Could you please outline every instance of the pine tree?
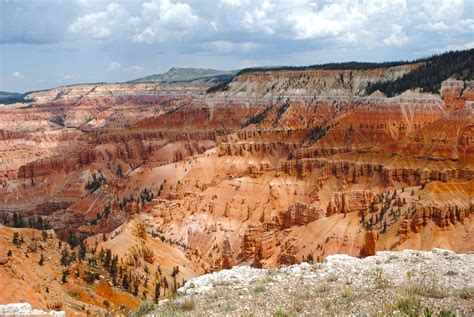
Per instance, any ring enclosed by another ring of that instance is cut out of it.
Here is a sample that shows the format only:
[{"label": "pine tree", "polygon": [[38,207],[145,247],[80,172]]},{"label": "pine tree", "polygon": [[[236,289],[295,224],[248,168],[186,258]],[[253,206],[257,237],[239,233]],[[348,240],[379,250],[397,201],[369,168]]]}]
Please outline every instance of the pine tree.
[{"label": "pine tree", "polygon": [[62,272],[62,277],[61,279],[62,283],[67,283],[67,279],[69,272],[70,271],[66,270]]},{"label": "pine tree", "polygon": [[124,177],[123,176],[123,173],[122,168],[120,164],[118,164],[117,172],[117,176],[120,178]]},{"label": "pine tree", "polygon": [[19,233],[18,232],[14,232],[13,234],[12,243],[15,245],[19,245],[20,243],[19,237]]},{"label": "pine tree", "polygon": [[80,261],[83,261],[85,258],[87,249],[86,248],[85,243],[84,245],[84,240],[81,240],[79,243],[79,253],[78,257]]},{"label": "pine tree", "polygon": [[42,230],[42,241],[46,242],[44,241],[46,241],[48,237],[48,233],[44,230]]},{"label": "pine tree", "polygon": [[104,262],[104,266],[107,271],[110,272],[111,256],[112,258],[111,251],[112,250],[108,249],[106,250],[106,254]]},{"label": "pine tree", "polygon": [[160,297],[160,284],[157,280],[155,286],[155,294],[153,298],[156,304],[157,302],[158,304],[158,300]]},{"label": "pine tree", "polygon": [[122,280],[122,288],[127,291],[128,291],[130,287],[129,280],[127,274],[125,274]]}]

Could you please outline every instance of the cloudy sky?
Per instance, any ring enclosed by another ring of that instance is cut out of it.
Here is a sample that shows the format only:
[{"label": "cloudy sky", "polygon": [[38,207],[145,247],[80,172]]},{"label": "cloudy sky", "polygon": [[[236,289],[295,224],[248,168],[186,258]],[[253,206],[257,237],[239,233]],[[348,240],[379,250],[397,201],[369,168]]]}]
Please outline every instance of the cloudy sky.
[{"label": "cloudy sky", "polygon": [[0,90],[21,92],[81,82],[124,81],[151,74],[163,72],[173,66],[236,69],[259,65],[302,65],[346,61],[380,61],[413,59],[448,50],[474,48],[474,0],[255,0],[22,0],[0,0]]}]

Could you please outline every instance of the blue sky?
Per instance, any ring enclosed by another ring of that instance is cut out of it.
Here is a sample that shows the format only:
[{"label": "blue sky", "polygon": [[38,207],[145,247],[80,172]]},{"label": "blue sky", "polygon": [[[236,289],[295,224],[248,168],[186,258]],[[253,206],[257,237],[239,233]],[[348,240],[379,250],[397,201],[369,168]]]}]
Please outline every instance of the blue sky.
[{"label": "blue sky", "polygon": [[251,66],[286,65],[304,65],[330,62],[407,60],[455,49],[474,48],[474,0],[343,0],[339,1],[317,0],[139,0],[132,1],[112,0],[0,0],[0,90],[21,92],[81,82],[124,81],[155,73],[161,73],[174,66],[225,69],[237,69]]}]

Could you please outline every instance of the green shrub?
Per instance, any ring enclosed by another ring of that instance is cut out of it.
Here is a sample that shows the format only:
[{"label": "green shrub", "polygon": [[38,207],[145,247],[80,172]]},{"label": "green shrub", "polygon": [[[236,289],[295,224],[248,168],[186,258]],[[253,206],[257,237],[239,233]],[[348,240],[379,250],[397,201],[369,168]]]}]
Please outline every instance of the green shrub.
[{"label": "green shrub", "polygon": [[439,316],[442,317],[456,317],[455,313],[454,313],[449,310],[442,309]]},{"label": "green shrub", "polygon": [[409,296],[405,297],[399,298],[395,305],[395,308],[399,310],[401,313],[410,317],[416,317],[419,315],[421,308],[421,303],[419,299],[414,296]]},{"label": "green shrub", "polygon": [[193,299],[186,299],[179,305],[179,309],[182,311],[191,311],[195,309],[195,303]]},{"label": "green shrub", "polygon": [[145,300],[141,302],[139,307],[136,311],[131,314],[132,317],[139,317],[144,316],[151,312],[155,309],[155,307],[154,303],[150,301]]},{"label": "green shrub", "polygon": [[285,312],[279,309],[273,313],[273,317],[290,317],[288,316],[290,315]]}]

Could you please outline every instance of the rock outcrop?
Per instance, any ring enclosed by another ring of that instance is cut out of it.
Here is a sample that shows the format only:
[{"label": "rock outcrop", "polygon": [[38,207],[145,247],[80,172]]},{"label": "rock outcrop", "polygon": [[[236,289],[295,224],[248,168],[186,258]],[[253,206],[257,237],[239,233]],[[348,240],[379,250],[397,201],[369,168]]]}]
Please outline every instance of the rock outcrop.
[{"label": "rock outcrop", "polygon": [[323,216],[324,212],[322,208],[318,205],[319,206],[313,206],[298,202],[297,203],[290,205],[287,211],[283,215],[283,227],[288,228],[294,226],[298,226],[305,225],[311,222],[315,221],[319,219]]},{"label": "rock outcrop", "polygon": [[326,215],[330,216],[334,214],[342,214],[354,212],[359,212],[364,213],[368,211],[371,203],[374,199],[374,195],[372,191],[368,190],[364,190],[362,191],[334,192],[333,192],[329,203],[327,207],[327,211]]},{"label": "rock outcrop", "polygon": [[[420,251],[406,250],[399,252],[386,251],[361,259],[338,254],[329,256],[325,262],[312,265],[304,262],[298,265],[284,266],[276,270],[260,269],[244,266],[204,275],[191,280],[178,290],[178,295],[173,301],[177,305],[193,300],[193,314],[201,315],[220,316],[232,306],[232,315],[270,315],[276,312],[285,312],[294,311],[296,300],[299,314],[304,315],[377,315],[381,309],[380,302],[398,301],[406,303],[404,290],[415,285],[424,289],[433,290],[432,285],[426,285],[424,281],[437,281],[436,290],[447,290],[442,299],[432,298],[427,294],[415,295],[416,304],[414,309],[422,313],[422,309],[437,314],[442,310],[462,315],[471,315],[473,307],[471,301],[462,298],[461,294],[469,294],[469,289],[473,282],[474,270],[472,266],[474,254],[457,254],[443,249],[434,249],[430,251]],[[170,300],[164,300],[159,303],[156,314],[165,314]],[[384,310],[387,314],[400,314],[404,306],[398,305]],[[252,290],[252,296],[244,296],[238,295]],[[349,296],[351,298],[350,305],[343,304]],[[226,296],[216,296],[216,294],[226,294]],[[407,314],[414,311],[405,310]],[[209,301],[215,305],[209,306]]]},{"label": "rock outcrop", "polygon": [[9,304],[0,305],[0,315],[3,316],[49,316],[66,317],[66,313],[63,311],[45,311],[33,309],[31,305],[27,303],[13,303]]}]

